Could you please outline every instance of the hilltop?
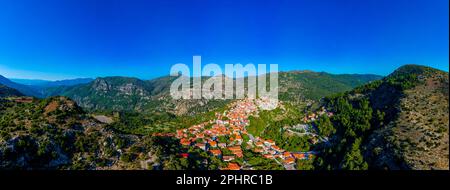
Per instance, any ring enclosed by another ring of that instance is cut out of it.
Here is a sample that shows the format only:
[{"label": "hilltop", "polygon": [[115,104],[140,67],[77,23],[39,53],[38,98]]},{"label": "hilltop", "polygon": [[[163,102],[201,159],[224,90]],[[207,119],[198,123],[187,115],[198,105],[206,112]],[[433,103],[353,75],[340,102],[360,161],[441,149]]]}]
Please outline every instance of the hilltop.
[{"label": "hilltop", "polygon": [[98,121],[85,112],[73,101],[65,97],[55,97],[44,99],[38,99],[27,97],[11,97],[4,99],[0,99],[0,168],[5,169],[75,169],[79,170],[94,169],[137,169],[148,168],[147,164],[142,165],[136,158],[140,153],[142,159],[156,160],[159,156],[154,152],[161,146],[150,136],[143,136],[124,134],[116,131],[106,124]]},{"label": "hilltop", "polygon": [[85,147],[91,147],[91,145],[82,143],[81,139],[88,137],[85,133],[89,129],[95,129],[99,127],[99,124],[93,120],[83,115],[83,111],[77,106],[75,102],[63,97],[57,97],[48,99],[41,100],[30,98],[14,98],[2,99],[0,113],[0,129],[1,133],[0,138],[0,164],[1,168],[41,169],[48,168],[61,168],[72,162],[77,161],[74,156]]},{"label": "hilltop", "polygon": [[[428,67],[413,65],[408,65],[400,68],[386,78],[387,82],[401,88],[399,97],[394,98],[393,105],[384,104],[385,107],[390,107],[396,110],[396,113],[391,120],[384,128],[378,129],[370,136],[367,145],[367,156],[369,161],[380,167],[385,167],[393,169],[449,169],[449,138],[448,134],[449,122],[449,82],[448,73]],[[374,154],[373,150],[385,152],[380,155]],[[377,102],[377,107],[383,106],[381,102]],[[410,78],[409,83],[403,78]],[[377,91],[371,96],[378,96]]]},{"label": "hilltop", "polygon": [[332,146],[326,148],[323,163],[323,167],[342,169],[365,169],[369,168],[386,169],[449,169],[448,150],[449,146],[448,137],[449,115],[448,111],[449,83],[448,73],[425,66],[415,65],[406,65],[399,68],[391,74],[381,80],[375,81],[347,92],[329,97],[325,100],[325,105],[336,114],[331,119],[336,132],[331,136],[333,140]]}]

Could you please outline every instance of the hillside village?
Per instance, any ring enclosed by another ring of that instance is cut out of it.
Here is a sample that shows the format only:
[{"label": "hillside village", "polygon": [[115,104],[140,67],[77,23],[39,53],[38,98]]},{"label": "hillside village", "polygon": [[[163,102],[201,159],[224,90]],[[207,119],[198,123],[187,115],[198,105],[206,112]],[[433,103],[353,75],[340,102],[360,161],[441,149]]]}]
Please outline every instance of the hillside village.
[{"label": "hillside village", "polygon": [[[64,155],[65,162],[51,168],[116,169],[149,169],[150,165],[155,169],[184,169],[260,170],[273,169],[300,170],[315,169],[319,170],[384,168],[393,169],[433,169],[448,168],[448,94],[448,73],[423,66],[408,65],[400,68],[384,79],[372,82],[348,92],[324,98],[323,103],[316,105],[306,103],[300,105],[284,100],[277,104],[267,99],[244,99],[226,103],[214,111],[206,112],[194,118],[151,113],[117,114],[112,111],[85,111],[69,98],[63,96],[41,99],[16,94],[8,87],[3,87],[6,96],[0,99],[2,117],[0,139],[3,167],[46,168],[52,160],[43,157],[50,155]],[[26,145],[29,141],[31,149],[16,150],[10,144]],[[22,157],[40,160],[37,164],[29,163],[23,164]],[[47,142],[49,137],[56,138],[58,144],[50,145],[40,142]],[[5,157],[9,152],[15,153],[15,157]],[[156,129],[158,126],[170,126],[163,130]],[[76,134],[66,133],[67,130],[76,132]],[[65,151],[58,153],[62,146]],[[171,138],[152,138],[156,136]],[[272,106],[277,109],[268,111]]]},{"label": "hillside village", "polygon": [[[286,151],[275,144],[274,140],[255,137],[247,132],[246,127],[250,125],[249,116],[257,116],[259,112],[258,107],[263,109],[269,107],[274,107],[273,102],[260,99],[244,99],[235,102],[230,105],[230,109],[221,113],[215,113],[215,119],[184,129],[177,130],[175,137],[179,139],[181,144],[186,147],[195,147],[207,151],[212,155],[217,157],[228,163],[228,166],[220,169],[226,170],[253,169],[251,168],[245,168],[237,163],[233,162],[236,158],[243,158],[243,151],[252,151],[259,154],[262,157],[275,160],[278,164],[282,165],[285,169],[291,170],[295,169],[296,160],[301,159],[312,159],[317,153],[312,151],[306,152],[292,152]],[[321,114],[327,113],[323,111],[320,113],[309,116],[310,120],[315,118]],[[190,155],[183,152],[182,157],[187,157]],[[225,151],[232,154],[224,154]]]}]

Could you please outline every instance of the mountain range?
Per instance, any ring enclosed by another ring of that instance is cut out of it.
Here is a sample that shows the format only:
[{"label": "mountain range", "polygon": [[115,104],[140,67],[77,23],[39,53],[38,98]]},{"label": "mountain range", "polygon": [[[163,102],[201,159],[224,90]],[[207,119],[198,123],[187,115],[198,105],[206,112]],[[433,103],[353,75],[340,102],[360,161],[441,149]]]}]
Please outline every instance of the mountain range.
[{"label": "mountain range", "polygon": [[[164,169],[180,169],[180,161],[177,155],[181,150],[176,139],[151,137],[154,131],[172,131],[176,129],[205,121],[214,116],[214,110],[225,108],[230,101],[218,100],[173,100],[169,94],[169,86],[176,77],[163,77],[151,80],[144,80],[126,77],[105,77],[72,85],[58,85],[46,88],[40,95],[48,98],[24,98],[19,96],[25,95],[30,96],[30,85],[19,84],[2,77],[0,88],[0,149],[0,168],[99,169],[149,169],[148,163],[156,164]],[[299,162],[300,168],[356,170],[355,169],[449,169],[448,140],[449,112],[448,106],[449,92],[449,77],[447,72],[420,65],[404,65],[385,77],[374,75],[335,75],[323,72],[301,71],[279,72],[279,97],[282,102],[282,108],[261,113],[260,120],[253,118],[249,128],[258,125],[267,137],[273,137],[276,142],[285,142],[293,136],[285,131],[285,127],[299,122],[304,115],[324,109],[331,111],[334,115],[328,119],[320,118],[312,123],[320,135],[330,140],[310,147],[320,155],[307,168]],[[199,168],[199,160],[210,159],[199,153],[191,157],[187,167],[191,169]],[[107,119],[95,119],[97,114],[105,114]],[[300,145],[290,143],[289,147]]]},{"label": "mountain range", "polygon": [[28,96],[41,97],[43,97],[37,91],[30,86],[17,83],[13,82],[5,77],[1,75],[0,76],[0,84],[11,88],[15,89],[21,93]]},{"label": "mountain range", "polygon": [[[150,110],[165,111],[170,111],[178,115],[182,115],[188,113],[194,114],[198,111],[204,111],[217,106],[229,102],[222,100],[173,100],[169,94],[170,85],[175,78],[169,76],[157,78],[152,80],[141,80],[137,78],[123,77],[104,77],[93,80],[89,79],[80,79],[51,82],[39,82],[14,79],[14,81],[33,85],[24,85],[8,81],[5,77],[1,84],[17,89],[26,95],[38,97],[48,97],[60,95],[69,97],[76,101],[81,107],[91,110],[107,110],[146,111]],[[306,99],[317,100],[324,96],[339,92],[345,91],[374,80],[380,79],[382,76],[374,75],[346,74],[340,75],[336,75],[323,72],[313,72],[309,71],[305,72],[294,71],[292,72],[279,72],[280,100],[294,100],[302,101]],[[203,77],[204,80],[209,77]]]},{"label": "mountain range", "polygon": [[82,78],[62,80],[52,81],[33,79],[9,79],[1,75],[0,76],[0,84],[13,88],[19,91],[23,94],[29,96],[37,97],[41,98],[48,97],[47,94],[48,89],[54,87],[63,87],[72,86],[80,84],[86,84],[94,80],[90,78]]},{"label": "mountain range", "polygon": [[36,79],[22,79],[10,78],[9,80],[13,82],[21,84],[31,86],[42,87],[46,87],[65,86],[71,86],[79,84],[88,83],[94,80],[91,78],[79,78],[62,80],[58,80],[52,81]]}]

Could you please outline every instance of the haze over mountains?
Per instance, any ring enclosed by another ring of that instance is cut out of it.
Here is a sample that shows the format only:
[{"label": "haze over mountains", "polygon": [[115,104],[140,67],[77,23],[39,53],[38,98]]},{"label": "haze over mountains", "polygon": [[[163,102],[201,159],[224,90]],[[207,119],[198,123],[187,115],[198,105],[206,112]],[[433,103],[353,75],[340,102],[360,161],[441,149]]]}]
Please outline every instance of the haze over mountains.
[{"label": "haze over mountains", "polygon": [[8,87],[13,88],[17,90],[23,94],[29,96],[42,97],[37,91],[30,86],[17,83],[13,82],[10,80],[1,75],[0,76],[0,84],[1,84]]},{"label": "haze over mountains", "polygon": [[72,86],[74,85],[88,83],[94,80],[95,79],[87,78],[75,78],[77,79],[73,79],[59,80],[53,81],[33,79],[8,79],[11,80],[13,82],[26,85],[40,87],[46,87],[65,86]]},{"label": "haze over mountains", "polygon": [[54,81],[26,79],[9,79],[1,75],[0,76],[0,84],[16,89],[22,93],[29,96],[40,97],[47,97],[46,94],[47,89],[52,87],[67,86],[72,86],[74,85],[88,83],[92,81],[94,79],[87,78],[83,78],[63,80]]}]

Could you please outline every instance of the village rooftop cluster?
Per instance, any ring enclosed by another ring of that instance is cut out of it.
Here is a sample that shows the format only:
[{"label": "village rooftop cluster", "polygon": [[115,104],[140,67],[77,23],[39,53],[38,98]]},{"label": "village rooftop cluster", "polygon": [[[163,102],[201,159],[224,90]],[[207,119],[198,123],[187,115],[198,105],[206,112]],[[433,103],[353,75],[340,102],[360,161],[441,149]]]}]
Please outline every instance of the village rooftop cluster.
[{"label": "village rooftop cluster", "polygon": [[[258,153],[265,158],[269,159],[273,159],[278,163],[282,165],[287,169],[294,169],[296,159],[309,159],[315,154],[312,152],[299,152],[295,153],[286,151],[277,146],[273,140],[269,139],[263,139],[259,137],[255,137],[247,133],[246,127],[249,126],[249,116],[256,116],[258,113],[258,107],[269,107],[274,105],[266,105],[274,102],[261,99],[244,99],[232,103],[229,110],[222,113],[215,113],[215,119],[207,122],[192,126],[186,129],[177,130],[175,137],[180,139],[180,144],[186,147],[195,147],[204,150],[228,163],[227,167],[220,169],[227,170],[238,170],[244,168],[237,163],[232,161],[238,158],[243,158],[243,152],[242,148],[249,149],[256,153]],[[248,137],[244,144],[243,136]],[[188,156],[188,154],[183,154],[183,156]],[[225,151],[230,154],[224,154]]]}]

